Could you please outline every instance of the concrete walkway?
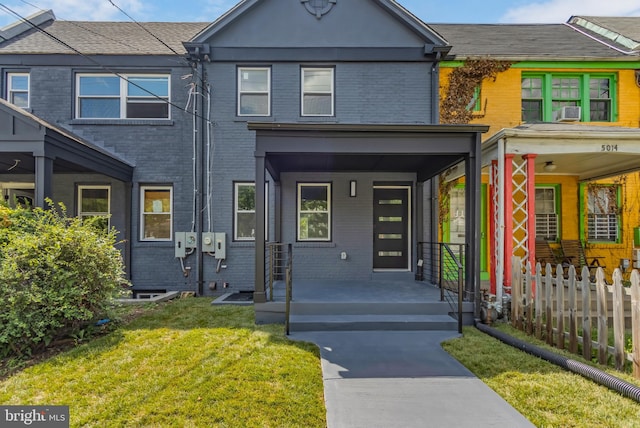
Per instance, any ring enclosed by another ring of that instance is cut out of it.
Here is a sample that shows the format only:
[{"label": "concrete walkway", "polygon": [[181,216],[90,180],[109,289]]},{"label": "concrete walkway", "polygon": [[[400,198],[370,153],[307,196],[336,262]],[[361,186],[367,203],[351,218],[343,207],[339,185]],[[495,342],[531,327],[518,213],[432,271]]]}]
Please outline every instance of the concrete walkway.
[{"label": "concrete walkway", "polygon": [[349,331],[345,332],[300,332],[291,334],[290,339],[316,343],[321,351],[328,428],[354,428],[469,427],[477,428],[490,427],[534,427],[531,423],[515,410],[498,395],[441,348],[440,342],[458,336],[456,332],[440,331]]}]

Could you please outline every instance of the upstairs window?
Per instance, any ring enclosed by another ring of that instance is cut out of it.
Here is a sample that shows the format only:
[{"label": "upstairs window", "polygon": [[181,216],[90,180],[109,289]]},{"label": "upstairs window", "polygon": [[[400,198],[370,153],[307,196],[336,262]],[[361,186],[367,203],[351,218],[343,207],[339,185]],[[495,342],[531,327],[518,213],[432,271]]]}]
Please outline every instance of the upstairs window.
[{"label": "upstairs window", "polygon": [[238,116],[270,116],[270,68],[238,68]]},{"label": "upstairs window", "polygon": [[589,74],[574,75],[556,74],[547,73],[540,75],[523,75],[521,83],[522,122],[551,122],[559,120],[562,116],[563,107],[581,107],[580,120],[590,122],[611,122],[615,120],[616,107],[614,98],[615,90],[615,80],[613,75]]},{"label": "upstairs window", "polygon": [[333,68],[302,68],[302,93],[301,112],[302,116],[334,116],[334,72]]},{"label": "upstairs window", "polygon": [[18,107],[25,108],[29,108],[30,102],[29,103],[30,77],[29,73],[7,73],[7,92],[6,97],[7,101]]},{"label": "upstairs window", "polygon": [[126,75],[118,76],[106,74],[78,74],[77,83],[76,117],[92,119],[169,119],[169,75]]}]

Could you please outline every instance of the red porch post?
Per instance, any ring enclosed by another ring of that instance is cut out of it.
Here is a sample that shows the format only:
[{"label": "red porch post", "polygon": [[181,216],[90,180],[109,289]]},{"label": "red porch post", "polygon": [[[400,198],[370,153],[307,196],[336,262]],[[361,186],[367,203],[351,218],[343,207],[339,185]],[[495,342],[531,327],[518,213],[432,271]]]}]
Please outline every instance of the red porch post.
[{"label": "red porch post", "polygon": [[497,187],[498,177],[497,179],[498,164],[497,160],[492,160],[490,168],[489,191],[489,244],[490,242],[489,253],[490,279],[490,293],[496,296],[497,288],[496,283],[497,279],[495,273],[495,268],[497,260],[496,253],[497,245],[496,226],[496,208],[495,204],[497,193]]}]

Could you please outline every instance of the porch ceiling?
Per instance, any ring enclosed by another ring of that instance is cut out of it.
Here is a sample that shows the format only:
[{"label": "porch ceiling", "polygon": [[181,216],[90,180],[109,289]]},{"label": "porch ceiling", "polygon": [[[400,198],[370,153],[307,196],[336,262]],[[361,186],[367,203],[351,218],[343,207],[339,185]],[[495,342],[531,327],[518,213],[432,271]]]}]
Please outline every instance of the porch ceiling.
[{"label": "porch ceiling", "polygon": [[419,181],[424,181],[463,161],[468,157],[475,155],[478,135],[488,129],[484,126],[407,125],[294,124],[249,123],[248,128],[256,131],[256,156],[265,156],[266,166],[272,176],[278,181],[281,172],[317,172],[334,171],[361,172],[368,171],[391,172],[416,172]]},{"label": "porch ceiling", "polygon": [[[594,126],[552,123],[526,125],[502,130],[483,143],[482,152],[482,167],[488,166],[492,160],[497,160],[501,151],[517,156],[535,154],[535,174],[561,174],[578,176],[581,181],[586,181],[615,176],[640,170],[640,129],[602,126]],[[556,168],[550,171],[544,168],[551,161]]]}]

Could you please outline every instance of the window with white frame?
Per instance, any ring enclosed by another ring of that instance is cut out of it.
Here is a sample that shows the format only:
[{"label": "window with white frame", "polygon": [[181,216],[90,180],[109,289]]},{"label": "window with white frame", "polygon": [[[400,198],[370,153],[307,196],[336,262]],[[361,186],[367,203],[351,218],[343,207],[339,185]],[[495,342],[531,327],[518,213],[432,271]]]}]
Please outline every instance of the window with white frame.
[{"label": "window with white frame", "polygon": [[109,228],[110,224],[110,186],[90,185],[82,185],[78,187],[78,216],[83,219],[88,218],[94,218],[98,225],[105,230]]},{"label": "window with white frame", "polygon": [[535,211],[536,237],[554,241],[558,239],[558,216],[556,210],[557,203],[555,187],[537,187],[535,190]]},{"label": "window with white frame", "polygon": [[302,91],[301,116],[334,116],[334,68],[312,68],[304,67],[301,72]]},{"label": "window with white frame", "polygon": [[298,231],[297,237],[298,241],[331,241],[331,183],[298,183],[297,196],[297,209]]},{"label": "window with white frame", "polygon": [[266,67],[260,68],[250,68],[244,67],[238,69],[238,116],[270,116],[270,68]]},{"label": "window with white frame", "polygon": [[587,194],[587,217],[588,239],[594,241],[608,241],[617,242],[618,238],[619,224],[619,197],[618,199],[619,186],[613,185],[593,185],[588,187]]},{"label": "window with white frame", "polygon": [[141,186],[140,191],[140,205],[141,209],[140,228],[140,240],[145,241],[170,241],[172,238],[172,186]]},{"label": "window with white frame", "polygon": [[118,76],[111,74],[78,74],[76,86],[76,117],[91,119],[169,119],[169,110],[170,92],[169,85],[170,80],[168,75],[148,75],[122,74]]},{"label": "window with white frame", "polygon": [[[251,182],[236,182],[234,185],[234,240],[239,241],[253,241],[255,238],[255,223],[256,219],[255,198],[255,183]],[[268,183],[265,183],[265,205],[268,206]],[[265,217],[265,231],[267,230],[268,214]]]},{"label": "window with white frame", "polygon": [[7,80],[6,97],[7,101],[18,107],[25,108],[29,108],[30,103],[29,99],[30,87],[30,77],[29,73],[19,72],[7,73]]}]

